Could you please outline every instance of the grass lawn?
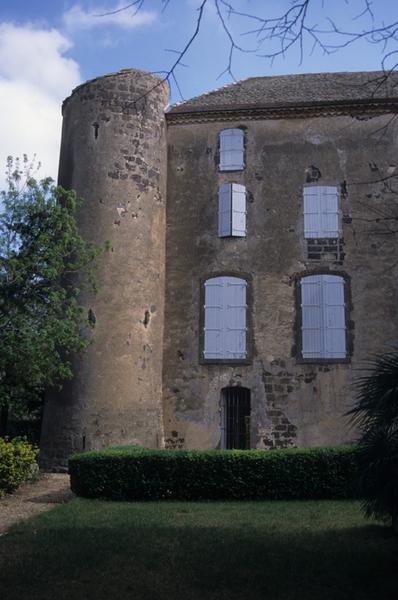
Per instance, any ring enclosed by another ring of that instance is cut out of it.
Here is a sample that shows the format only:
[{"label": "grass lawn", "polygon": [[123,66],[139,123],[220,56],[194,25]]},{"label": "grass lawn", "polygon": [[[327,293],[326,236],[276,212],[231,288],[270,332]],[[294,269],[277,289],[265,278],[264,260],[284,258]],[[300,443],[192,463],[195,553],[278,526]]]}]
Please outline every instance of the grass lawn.
[{"label": "grass lawn", "polygon": [[375,599],[386,600],[398,599],[398,539],[385,527],[365,521],[356,501],[282,502],[146,502],[124,503],[76,499],[14,528],[0,539],[0,597],[9,600],[106,600],[249,600],[253,599],[276,600],[300,599],[305,600]]}]

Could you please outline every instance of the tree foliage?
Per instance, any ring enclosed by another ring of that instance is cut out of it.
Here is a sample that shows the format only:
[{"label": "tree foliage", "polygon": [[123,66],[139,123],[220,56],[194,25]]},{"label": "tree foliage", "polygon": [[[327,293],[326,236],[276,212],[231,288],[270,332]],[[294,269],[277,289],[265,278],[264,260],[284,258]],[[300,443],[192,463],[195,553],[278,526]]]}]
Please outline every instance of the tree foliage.
[{"label": "tree foliage", "polygon": [[85,350],[89,342],[87,312],[78,302],[79,288],[78,282],[85,281],[88,286],[94,287],[92,266],[97,250],[94,245],[83,240],[78,231],[75,216],[78,203],[75,193],[55,186],[50,178],[39,181],[31,176],[33,167],[25,156],[23,161],[8,159],[7,170],[8,190],[1,192],[0,227],[0,407],[5,415],[10,407],[16,413],[40,406],[44,389],[48,386],[59,385],[61,381],[71,377],[71,354]]},{"label": "tree foliage", "polygon": [[379,357],[370,365],[371,369],[370,373],[358,380],[358,391],[356,404],[350,412],[354,424],[360,427],[360,447],[361,451],[360,460],[361,468],[360,489],[366,515],[384,520],[392,520],[394,527],[398,532],[398,352],[393,352]]}]

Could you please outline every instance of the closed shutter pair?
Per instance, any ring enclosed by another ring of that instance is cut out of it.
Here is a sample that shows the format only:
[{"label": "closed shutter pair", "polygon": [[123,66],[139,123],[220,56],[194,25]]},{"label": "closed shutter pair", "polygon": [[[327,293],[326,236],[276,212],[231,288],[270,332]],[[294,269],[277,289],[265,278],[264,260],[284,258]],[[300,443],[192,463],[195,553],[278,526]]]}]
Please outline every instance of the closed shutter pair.
[{"label": "closed shutter pair", "polygon": [[[344,278],[337,275],[324,274],[302,277],[300,281],[301,291],[301,351],[303,359],[343,359],[347,357],[346,336]],[[211,360],[234,360],[247,358],[247,281],[237,277],[223,276],[209,279],[205,282],[204,335],[204,358]]]},{"label": "closed shutter pair", "polygon": [[307,359],[337,359],[346,358],[346,338],[344,280],[341,276],[326,274],[302,277],[301,282],[301,310],[302,358]]},{"label": "closed shutter pair", "polygon": [[303,191],[304,201],[304,236],[306,239],[327,238],[335,238],[339,237],[339,228],[338,191],[336,186],[305,186]]},{"label": "closed shutter pair", "polygon": [[231,129],[226,129],[221,131],[219,135],[220,160],[219,167],[219,171],[231,171],[244,169],[244,133],[242,129],[236,128]]},{"label": "closed shutter pair", "polygon": [[226,360],[243,359],[247,358],[246,337],[246,315],[247,311],[246,296],[246,281],[238,277],[222,276],[209,279],[205,282],[204,333],[204,359]]}]

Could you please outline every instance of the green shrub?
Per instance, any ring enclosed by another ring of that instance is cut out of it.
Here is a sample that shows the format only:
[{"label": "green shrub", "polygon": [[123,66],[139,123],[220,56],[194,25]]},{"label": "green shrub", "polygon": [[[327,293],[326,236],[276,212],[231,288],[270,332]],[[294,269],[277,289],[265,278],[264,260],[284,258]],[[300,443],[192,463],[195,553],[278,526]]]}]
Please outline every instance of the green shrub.
[{"label": "green shrub", "polygon": [[360,479],[359,490],[366,516],[392,522],[394,529],[398,534],[398,352],[394,351],[380,356],[368,364],[369,372],[357,380],[357,395],[355,404],[349,413],[354,423],[359,429],[360,467]]},{"label": "green shrub", "polygon": [[234,500],[284,499],[326,499],[354,497],[357,474],[357,449],[349,446],[330,448],[292,449],[283,450],[215,451],[152,450],[135,447],[120,447],[74,455],[69,462],[72,490],[78,495],[91,498],[129,499]]},{"label": "green shrub", "polygon": [[38,451],[24,439],[18,438],[11,440],[4,438],[0,438],[0,498],[5,492],[9,493],[16,489],[21,483],[27,479],[31,472],[37,457]]}]

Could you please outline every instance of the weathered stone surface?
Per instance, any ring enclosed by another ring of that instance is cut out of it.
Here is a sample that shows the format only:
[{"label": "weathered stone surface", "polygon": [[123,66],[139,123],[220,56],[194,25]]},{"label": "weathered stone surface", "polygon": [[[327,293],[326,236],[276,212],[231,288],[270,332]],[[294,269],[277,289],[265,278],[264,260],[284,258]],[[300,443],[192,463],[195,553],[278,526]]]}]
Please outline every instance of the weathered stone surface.
[{"label": "weathered stone surface", "polygon": [[[352,381],[364,359],[389,347],[397,338],[396,294],[397,264],[397,235],[387,235],[385,225],[371,221],[377,211],[390,210],[394,197],[379,180],[396,166],[397,128],[390,114],[367,120],[360,120],[349,116],[280,120],[246,120],[173,124],[168,131],[169,153],[167,215],[167,261],[164,372],[164,422],[166,438],[171,430],[177,430],[186,447],[218,447],[220,443],[220,401],[222,387],[241,384],[252,391],[251,446],[261,448],[338,444],[351,441],[355,434],[348,426],[344,415],[353,399]],[[296,277],[303,273],[322,272],[343,273],[348,274],[351,299],[348,314],[351,355],[347,364],[301,364],[297,355],[297,324]],[[233,272],[248,277],[250,288],[249,320],[251,324],[252,360],[250,365],[200,365],[200,282],[204,277]],[[317,184],[337,185],[343,192],[340,197],[340,213],[351,217],[342,221],[343,241],[316,240],[320,251],[308,253],[310,241],[304,240],[302,196],[308,165],[316,165],[321,175]],[[250,200],[247,204],[247,237],[224,239],[217,236],[217,187],[225,181],[246,184]],[[217,169],[218,133],[227,126],[245,128],[246,167],[243,171],[223,173]],[[372,171],[368,163],[377,164],[377,171]]]},{"label": "weathered stone surface", "polygon": [[[179,108],[168,113],[167,149],[163,110],[167,92],[155,77],[136,71],[126,71],[81,85],[65,103],[60,182],[87,199],[80,211],[82,232],[99,243],[111,240],[112,251],[102,256],[99,272],[100,292],[83,298],[95,319],[94,343],[87,354],[75,362],[75,379],[66,385],[62,394],[49,394],[43,429],[43,460],[61,464],[72,451],[117,444],[138,443],[153,447],[188,448],[219,448],[221,443],[221,393],[226,386],[243,386],[251,391],[250,447],[269,448],[339,444],[354,439],[344,416],[353,399],[353,380],[367,357],[389,348],[397,339],[398,235],[391,233],[391,223],[379,216],[392,213],[396,195],[393,177],[398,173],[397,152],[398,129],[386,106],[379,104],[376,113],[367,113],[366,98],[372,103],[367,82],[376,74],[329,74],[273,78],[256,78],[183,104],[181,111],[229,103],[225,121],[221,115],[203,116],[202,121],[179,120]],[[335,273],[345,278],[347,290],[348,361],[301,361],[299,352],[298,287],[302,274]],[[200,341],[201,287],[207,276],[235,274],[248,279],[249,360],[247,364],[203,364]],[[303,186],[309,180],[340,189],[341,239],[303,239]],[[218,187],[225,182],[245,184],[247,192],[247,238],[218,238]],[[239,94],[246,94],[245,102],[307,102],[357,102],[353,115],[347,108],[332,114],[320,107],[315,118],[296,113],[278,119],[278,113],[256,115],[240,108],[235,119],[234,102],[244,101]],[[232,172],[218,172],[220,130],[237,126],[245,131],[245,170]],[[397,88],[379,87],[378,100],[393,97]]]},{"label": "weathered stone surface", "polygon": [[64,187],[75,189],[84,200],[79,215],[80,229],[86,237],[102,245],[109,239],[112,249],[100,256],[98,273],[99,289],[97,295],[83,294],[82,301],[95,315],[94,342],[86,354],[76,359],[74,379],[65,385],[62,394],[48,393],[41,444],[43,462],[63,463],[71,452],[111,445],[137,443],[155,447],[162,444],[162,351],[164,299],[166,148],[165,123],[163,109],[167,101],[167,86],[158,78],[139,71],[125,71],[89,82],[76,89],[63,106],[64,121],[59,181]]}]

